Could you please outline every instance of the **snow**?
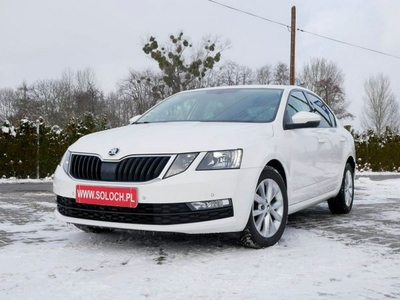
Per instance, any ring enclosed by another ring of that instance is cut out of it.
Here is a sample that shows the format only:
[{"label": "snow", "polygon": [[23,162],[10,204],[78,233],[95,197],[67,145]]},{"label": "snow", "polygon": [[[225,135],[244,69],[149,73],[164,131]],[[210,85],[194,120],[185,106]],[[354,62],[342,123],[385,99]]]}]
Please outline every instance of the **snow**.
[{"label": "snow", "polygon": [[[355,237],[353,233],[364,228],[381,232],[377,237],[387,235],[400,235],[398,221],[399,211],[392,210],[390,206],[397,207],[400,199],[399,178],[376,181],[366,177],[356,179],[356,197],[352,213],[344,216],[333,216],[327,213],[325,204],[295,216],[289,222],[281,241],[275,246],[259,250],[246,249],[238,246],[230,236],[211,235],[189,236],[184,235],[120,232],[98,235],[81,232],[72,226],[55,220],[53,212],[55,206],[50,193],[34,193],[10,194],[18,200],[10,203],[8,194],[0,194],[0,299],[369,299],[400,298],[400,245],[394,245],[375,240],[374,233],[371,238]],[[17,221],[1,213],[20,214]],[[393,226],[380,222],[384,219],[393,222]],[[341,230],[348,230],[350,234],[337,234]]]},{"label": "snow", "polygon": [[48,177],[40,179],[29,179],[31,178],[24,179],[20,179],[13,177],[9,178],[0,178],[0,184],[6,184],[25,183],[40,183],[51,182],[53,181],[52,177]]},{"label": "snow", "polygon": [[400,175],[400,173],[398,172],[384,172],[366,171],[357,171],[356,176],[357,178],[358,174],[360,176],[372,176],[370,175],[377,176],[396,176]]}]

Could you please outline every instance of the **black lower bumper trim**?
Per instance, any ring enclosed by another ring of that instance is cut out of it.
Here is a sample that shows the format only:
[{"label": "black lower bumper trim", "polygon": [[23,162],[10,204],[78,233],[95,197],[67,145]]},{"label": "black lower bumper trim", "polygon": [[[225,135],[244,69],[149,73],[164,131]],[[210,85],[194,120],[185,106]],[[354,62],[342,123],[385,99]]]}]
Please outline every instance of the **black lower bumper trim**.
[{"label": "black lower bumper trim", "polygon": [[168,225],[192,223],[208,221],[228,218],[233,216],[233,206],[209,210],[195,211],[191,211],[188,206],[184,203],[156,204],[140,204],[135,208],[129,208],[106,206],[86,204],[76,203],[75,199],[57,196],[57,208],[59,213],[67,217],[98,221],[122,223],[133,224],[160,225]]}]

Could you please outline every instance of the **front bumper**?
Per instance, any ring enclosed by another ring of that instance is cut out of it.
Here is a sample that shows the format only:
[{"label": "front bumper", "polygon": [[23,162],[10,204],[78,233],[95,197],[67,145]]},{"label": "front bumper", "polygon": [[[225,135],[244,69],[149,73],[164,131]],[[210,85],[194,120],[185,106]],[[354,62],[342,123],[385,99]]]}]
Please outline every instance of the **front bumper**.
[{"label": "front bumper", "polygon": [[[261,170],[255,168],[231,170],[207,171],[188,170],[183,173],[164,180],[159,179],[142,183],[100,182],[75,180],[67,175],[62,168],[58,167],[55,174],[53,191],[57,196],[57,206],[56,217],[66,222],[84,225],[124,229],[189,233],[202,233],[233,232],[242,231],[247,223],[253,199],[254,190]],[[75,203],[75,189],[77,184],[99,186],[126,187],[134,187],[138,189],[138,208],[119,208]],[[197,201],[209,201],[219,199],[231,199],[232,203],[231,207],[192,212],[187,208],[186,203]]]}]

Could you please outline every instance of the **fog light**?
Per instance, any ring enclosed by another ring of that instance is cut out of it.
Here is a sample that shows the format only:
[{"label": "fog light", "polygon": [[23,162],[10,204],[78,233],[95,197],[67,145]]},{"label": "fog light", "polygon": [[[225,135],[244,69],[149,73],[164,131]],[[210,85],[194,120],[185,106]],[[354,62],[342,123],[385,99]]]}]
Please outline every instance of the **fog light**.
[{"label": "fog light", "polygon": [[226,207],[232,206],[232,202],[231,199],[219,199],[221,200],[203,201],[195,202],[187,203],[187,204],[192,211],[204,210],[221,208]]}]

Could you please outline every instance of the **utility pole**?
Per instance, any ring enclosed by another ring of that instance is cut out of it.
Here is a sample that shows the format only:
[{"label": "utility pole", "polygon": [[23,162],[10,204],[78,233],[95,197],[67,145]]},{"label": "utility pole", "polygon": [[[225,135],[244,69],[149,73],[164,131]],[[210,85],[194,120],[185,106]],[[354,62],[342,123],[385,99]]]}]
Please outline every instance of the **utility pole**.
[{"label": "utility pole", "polygon": [[37,139],[37,148],[36,155],[37,163],[36,178],[39,179],[40,179],[39,164],[40,146],[40,121],[38,120],[36,120]]},{"label": "utility pole", "polygon": [[296,8],[294,5],[291,9],[291,40],[290,59],[290,85],[294,85],[295,83],[295,48],[296,28]]}]

